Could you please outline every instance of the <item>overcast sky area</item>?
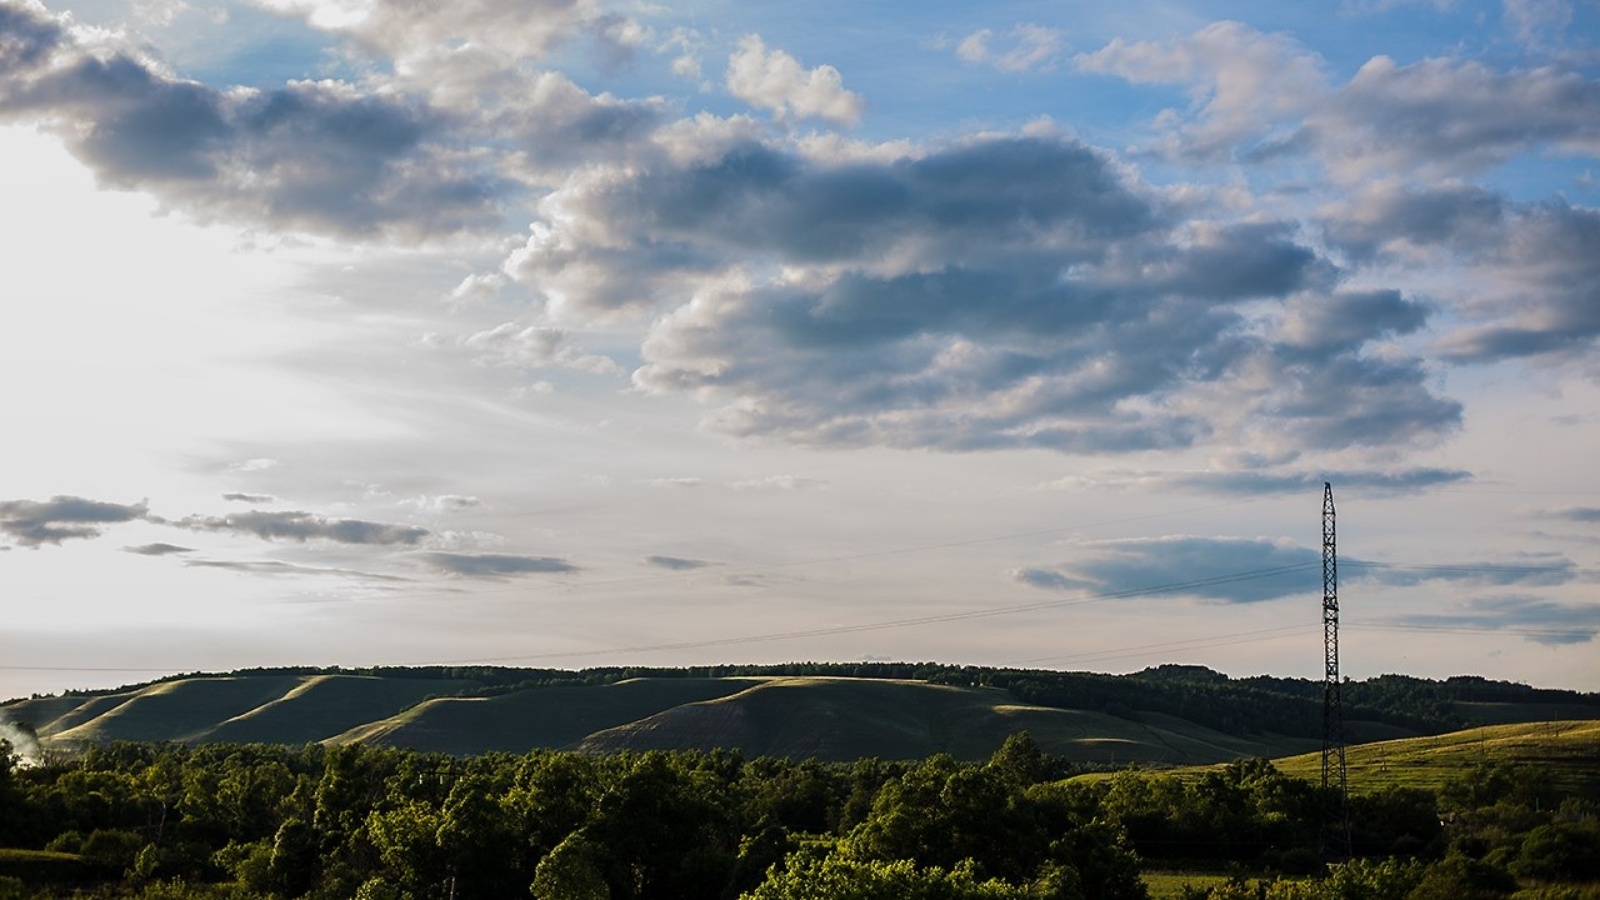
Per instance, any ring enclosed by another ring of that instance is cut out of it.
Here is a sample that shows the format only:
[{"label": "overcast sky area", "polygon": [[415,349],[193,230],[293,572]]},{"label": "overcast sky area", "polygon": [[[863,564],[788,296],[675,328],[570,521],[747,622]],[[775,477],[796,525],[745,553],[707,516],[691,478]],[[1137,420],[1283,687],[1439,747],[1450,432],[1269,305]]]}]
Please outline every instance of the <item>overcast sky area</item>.
[{"label": "overcast sky area", "polygon": [[1478,675],[1600,691],[1600,4],[1591,0],[1353,0],[1322,4],[1030,3],[800,4],[339,0],[0,0],[0,598],[0,698],[250,666],[481,663],[556,667],[894,659],[1117,672],[1168,662],[1321,679],[1322,484],[1337,498],[1344,674]]}]

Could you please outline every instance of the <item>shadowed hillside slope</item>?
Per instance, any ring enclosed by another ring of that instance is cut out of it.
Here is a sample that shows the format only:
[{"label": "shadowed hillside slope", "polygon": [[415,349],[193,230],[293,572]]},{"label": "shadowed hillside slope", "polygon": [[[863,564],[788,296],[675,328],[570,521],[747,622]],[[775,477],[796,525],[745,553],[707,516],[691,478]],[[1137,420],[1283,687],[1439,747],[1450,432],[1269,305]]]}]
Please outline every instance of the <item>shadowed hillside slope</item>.
[{"label": "shadowed hillside slope", "polygon": [[464,755],[495,751],[523,753],[536,748],[572,749],[592,733],[621,725],[680,705],[724,696],[747,688],[752,679],[675,678],[671,679],[634,679],[607,685],[533,688],[490,697],[433,699],[385,720],[355,728],[332,739],[330,743],[362,742],[401,748]]},{"label": "shadowed hillside slope", "polygon": [[[255,743],[365,743],[462,755],[549,749],[619,750],[736,748],[746,755],[847,760],[868,756],[907,759],[945,752],[962,759],[984,759],[1011,733],[1026,729],[1047,752],[1086,763],[1182,765],[1309,752],[1321,744],[1321,682],[1258,676],[1238,680],[1201,666],[1168,665],[1126,675],[904,663],[792,663],[772,666],[734,665],[682,668],[606,667],[576,671],[491,666],[345,669],[305,668],[249,670],[223,675],[175,675],[150,684],[0,703],[0,718],[36,730],[47,749],[124,740]],[[1600,696],[1462,676],[1440,681],[1385,675],[1345,685],[1347,733],[1352,744],[1451,732],[1474,725],[1600,718]]]},{"label": "shadowed hillside slope", "polygon": [[154,741],[170,740],[185,741],[197,740],[220,722],[244,713],[281,695],[299,683],[295,676],[274,676],[261,678],[217,677],[193,678],[159,684],[136,691],[102,713],[70,728],[49,734],[55,741],[102,743],[117,740]]},{"label": "shadowed hillside slope", "polygon": [[592,735],[580,745],[594,751],[735,748],[750,756],[814,757],[825,760],[850,760],[867,756],[914,759],[945,752],[959,759],[985,759],[1012,733],[1026,729],[1043,751],[1078,761],[1178,763],[1280,753],[1303,749],[1305,743],[1266,736],[1253,740],[1233,737],[1173,718],[1142,722],[1103,714],[1019,704],[1007,693],[993,688],[966,688],[907,681],[830,678],[775,678],[715,700],[684,705]]}]

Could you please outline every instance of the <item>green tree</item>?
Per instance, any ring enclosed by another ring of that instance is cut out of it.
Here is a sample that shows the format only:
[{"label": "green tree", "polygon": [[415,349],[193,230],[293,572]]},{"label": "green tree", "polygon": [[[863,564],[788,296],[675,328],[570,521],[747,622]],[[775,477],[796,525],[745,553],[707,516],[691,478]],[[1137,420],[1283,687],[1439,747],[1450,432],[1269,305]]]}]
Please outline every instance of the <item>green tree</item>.
[{"label": "green tree", "polygon": [[1562,882],[1584,882],[1600,879],[1600,826],[1591,818],[1577,821],[1555,821],[1535,828],[1526,834],[1509,869],[1515,875],[1532,880]]},{"label": "green tree", "polygon": [[835,853],[819,856],[813,852],[800,851],[790,856],[784,869],[774,869],[769,878],[754,890],[742,895],[743,900],[1028,900],[1031,895],[1027,889],[996,880],[979,881],[969,863],[951,869],[918,866],[910,860],[862,860]]},{"label": "green tree", "polygon": [[1518,887],[1510,874],[1486,862],[1457,854],[1453,854],[1427,867],[1416,888],[1409,895],[1407,900],[1497,900],[1508,896]]},{"label": "green tree", "polygon": [[583,832],[578,831],[571,834],[539,862],[531,886],[532,895],[538,900],[609,900],[612,894],[603,872],[605,855]]}]

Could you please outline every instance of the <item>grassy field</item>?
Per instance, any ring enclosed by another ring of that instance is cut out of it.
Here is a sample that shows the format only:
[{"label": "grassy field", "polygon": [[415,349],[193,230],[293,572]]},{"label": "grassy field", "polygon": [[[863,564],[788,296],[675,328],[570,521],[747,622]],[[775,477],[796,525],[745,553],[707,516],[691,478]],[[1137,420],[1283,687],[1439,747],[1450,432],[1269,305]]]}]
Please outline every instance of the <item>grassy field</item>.
[{"label": "grassy field", "polygon": [[985,759],[1012,733],[1026,729],[1044,751],[1080,761],[1194,763],[1270,754],[1279,749],[1277,745],[1238,739],[1172,717],[1147,717],[1144,722],[1097,713],[1018,704],[1010,695],[997,689],[942,686],[910,681],[806,677],[766,678],[742,691],[707,702],[679,706],[590,736],[581,746],[590,750],[738,748],[748,756],[766,755],[846,761],[866,756],[912,760],[943,752],[961,759]]},{"label": "grassy field", "polygon": [[[1151,712],[1105,713],[1028,705],[1001,689],[941,685],[909,680],[830,677],[640,678],[609,684],[537,687],[486,697],[450,697],[478,686],[468,679],[272,673],[189,677],[101,695],[38,698],[5,704],[8,717],[34,725],[46,744],[111,740],[370,743],[462,755],[492,751],[524,752],[534,748],[607,750],[736,748],[745,754],[846,761],[867,756],[908,760],[944,752],[961,759],[984,759],[1010,734],[1026,729],[1045,751],[1076,761],[1112,765],[1194,766],[1248,757],[1284,758],[1283,769],[1314,778],[1318,772],[1317,741],[1264,734],[1239,737],[1173,715]],[[1561,783],[1595,787],[1597,723],[1583,722],[1500,725],[1442,737],[1394,741],[1398,728],[1367,722],[1350,722],[1351,738],[1383,742],[1354,744],[1348,752],[1351,781],[1358,791],[1393,783],[1437,785],[1477,755],[1496,753],[1548,768]],[[1560,704],[1462,704],[1458,712],[1487,720],[1529,719],[1559,711]]]},{"label": "grassy field", "polygon": [[[1482,762],[1491,761],[1528,766],[1542,770],[1563,790],[1600,794],[1600,721],[1584,720],[1486,726],[1448,734],[1352,746],[1346,749],[1347,775],[1352,791],[1374,791],[1390,785],[1435,789]],[[1320,779],[1320,752],[1275,761],[1282,772],[1310,779]]]},{"label": "grassy field", "polygon": [[36,850],[0,848],[0,878],[16,878],[26,885],[63,885],[81,883],[92,879],[96,874],[94,868],[76,854]]},{"label": "grassy field", "polygon": [[133,693],[106,711],[68,729],[50,734],[55,741],[101,743],[116,740],[193,740],[223,721],[245,713],[283,695],[299,684],[299,676],[193,678],[152,685]]},{"label": "grassy field", "polygon": [[1182,889],[1186,886],[1209,888],[1227,883],[1229,877],[1225,874],[1214,872],[1192,871],[1149,871],[1141,873],[1141,877],[1150,892],[1151,900],[1173,900],[1182,896]]},{"label": "grassy field", "polygon": [[449,694],[473,687],[474,683],[461,680],[406,678],[387,678],[347,675],[315,675],[302,677],[299,684],[277,698],[220,723],[196,736],[199,741],[306,743],[332,738],[364,724],[389,718],[421,702],[431,695]]},{"label": "grassy field", "polygon": [[466,754],[494,751],[524,752],[536,748],[574,748],[591,733],[643,718],[678,705],[716,698],[748,688],[754,679],[671,678],[667,679],[635,679],[608,685],[533,688],[490,698],[456,698],[431,700],[384,720],[347,731],[329,743],[367,742],[419,750]]}]

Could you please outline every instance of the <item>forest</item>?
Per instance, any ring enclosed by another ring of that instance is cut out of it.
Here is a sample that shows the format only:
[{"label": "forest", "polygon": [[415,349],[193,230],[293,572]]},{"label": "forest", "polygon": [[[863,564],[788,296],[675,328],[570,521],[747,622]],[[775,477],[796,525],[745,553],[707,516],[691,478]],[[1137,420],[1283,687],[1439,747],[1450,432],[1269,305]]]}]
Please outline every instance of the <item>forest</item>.
[{"label": "forest", "polygon": [[1128,769],[1088,775],[1018,732],[986,761],[863,759],[848,763],[743,757],[729,751],[590,754],[556,751],[459,757],[369,746],[115,743],[36,762],[0,752],[0,898],[458,898],[791,900],[827,898],[1129,900],[1150,897],[1151,872],[1203,871],[1233,875],[1170,885],[1163,895],[1189,900],[1600,898],[1600,807],[1594,796],[1561,788],[1539,772],[1485,760],[1436,791],[1394,786],[1352,795],[1346,809],[1350,858],[1325,867],[1330,797],[1259,758],[1177,775]]}]

